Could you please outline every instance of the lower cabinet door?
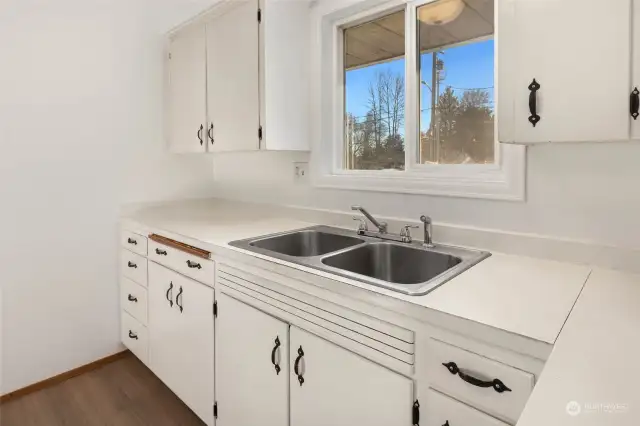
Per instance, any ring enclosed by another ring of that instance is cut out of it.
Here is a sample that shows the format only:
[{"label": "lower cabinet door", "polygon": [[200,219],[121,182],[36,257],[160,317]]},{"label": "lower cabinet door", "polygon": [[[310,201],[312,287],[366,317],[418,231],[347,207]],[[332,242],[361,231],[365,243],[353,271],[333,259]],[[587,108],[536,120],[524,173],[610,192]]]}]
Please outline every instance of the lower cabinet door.
[{"label": "lower cabinet door", "polygon": [[225,294],[218,291],[216,297],[219,314],[216,320],[216,399],[218,406],[217,426],[288,426],[289,404],[288,396],[289,386],[289,325]]},{"label": "lower cabinet door", "polygon": [[414,388],[412,380],[350,352],[312,334],[292,326],[290,330],[290,404],[291,426],[351,426],[356,425],[379,426],[412,426],[412,411]]},{"label": "lower cabinet door", "polygon": [[209,426],[213,426],[214,380],[214,319],[213,312],[214,290],[155,263],[149,262],[148,315],[149,343],[149,365],[152,370],[175,394]]}]

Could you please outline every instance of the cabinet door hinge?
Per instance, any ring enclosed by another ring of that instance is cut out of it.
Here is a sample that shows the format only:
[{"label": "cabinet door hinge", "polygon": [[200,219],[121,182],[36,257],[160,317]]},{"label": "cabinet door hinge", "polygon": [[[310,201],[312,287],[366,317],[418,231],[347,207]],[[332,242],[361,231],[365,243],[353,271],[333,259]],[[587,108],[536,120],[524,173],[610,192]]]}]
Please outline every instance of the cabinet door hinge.
[{"label": "cabinet door hinge", "polygon": [[257,12],[257,19],[260,24],[262,20],[262,12],[260,8],[259,8]]},{"label": "cabinet door hinge", "polygon": [[214,317],[217,317],[218,315],[218,307],[217,302],[216,300],[213,304],[213,311]]},{"label": "cabinet door hinge", "polygon": [[258,135],[260,142],[263,138],[263,130],[261,125],[260,124],[258,131]]},{"label": "cabinet door hinge", "polygon": [[413,405],[412,412],[412,425],[417,426],[419,426],[420,416],[420,405],[418,400],[416,399]]},{"label": "cabinet door hinge", "polygon": [[215,402],[214,405],[214,418],[216,418],[217,420],[218,414],[218,409],[217,402]]}]

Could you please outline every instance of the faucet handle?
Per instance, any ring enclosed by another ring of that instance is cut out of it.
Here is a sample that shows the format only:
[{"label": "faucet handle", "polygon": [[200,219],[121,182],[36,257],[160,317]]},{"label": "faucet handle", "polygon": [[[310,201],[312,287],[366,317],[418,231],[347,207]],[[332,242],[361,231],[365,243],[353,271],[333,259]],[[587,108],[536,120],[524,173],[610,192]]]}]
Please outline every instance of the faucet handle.
[{"label": "faucet handle", "polygon": [[408,224],[403,226],[401,230],[400,235],[402,238],[403,242],[409,243],[412,242],[412,238],[411,234],[410,229],[417,229],[420,227],[416,225],[408,225]]},{"label": "faucet handle", "polygon": [[354,216],[352,219],[360,222],[357,229],[358,233],[366,231],[368,231],[368,226],[366,220],[362,218]]}]

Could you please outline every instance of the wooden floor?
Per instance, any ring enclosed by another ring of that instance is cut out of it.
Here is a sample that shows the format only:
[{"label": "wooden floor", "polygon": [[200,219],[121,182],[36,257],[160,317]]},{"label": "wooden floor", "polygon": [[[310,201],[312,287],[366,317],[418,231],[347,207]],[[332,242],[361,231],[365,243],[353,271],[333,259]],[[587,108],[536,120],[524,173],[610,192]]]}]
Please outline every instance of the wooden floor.
[{"label": "wooden floor", "polygon": [[130,354],[124,358],[93,371],[54,386],[5,403],[0,406],[0,426],[101,426],[108,425],[127,426],[131,425],[174,426],[205,426],[202,422],[149,370],[135,357]]}]

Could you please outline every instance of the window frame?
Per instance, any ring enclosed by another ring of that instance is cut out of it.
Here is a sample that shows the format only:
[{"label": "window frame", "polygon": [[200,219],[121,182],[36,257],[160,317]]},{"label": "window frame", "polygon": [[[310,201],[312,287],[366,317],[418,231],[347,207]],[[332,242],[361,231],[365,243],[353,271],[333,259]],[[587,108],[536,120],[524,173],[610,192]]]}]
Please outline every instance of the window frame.
[{"label": "window frame", "polygon": [[[312,74],[313,94],[319,100],[317,111],[313,111],[314,116],[320,116],[314,139],[311,159],[313,184],[318,187],[449,196],[511,200],[525,200],[525,186],[526,146],[498,143],[499,108],[498,55],[499,48],[498,0],[496,4],[494,38],[495,42],[494,67],[495,132],[496,138],[495,160],[493,164],[445,164],[431,165],[419,164],[418,159],[420,117],[419,112],[419,63],[417,21],[417,8],[438,0],[364,0],[349,6],[330,11],[317,10],[318,28],[316,64],[312,67],[319,75]],[[345,142],[344,121],[345,112],[344,61],[344,28],[355,26],[398,11],[405,9],[405,170],[348,170],[343,167]]]}]

